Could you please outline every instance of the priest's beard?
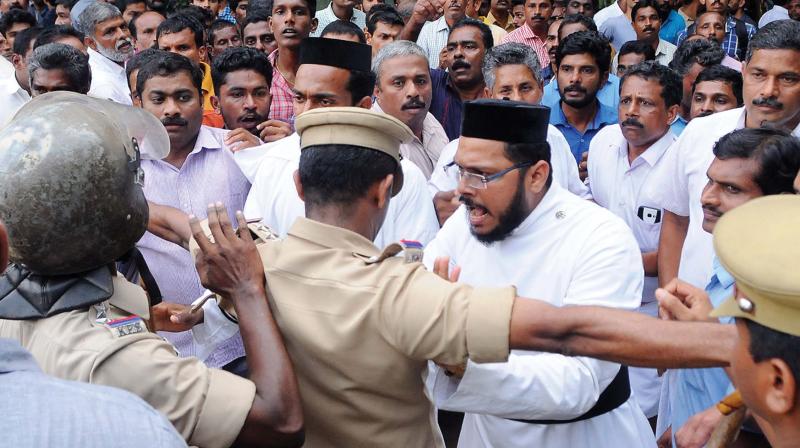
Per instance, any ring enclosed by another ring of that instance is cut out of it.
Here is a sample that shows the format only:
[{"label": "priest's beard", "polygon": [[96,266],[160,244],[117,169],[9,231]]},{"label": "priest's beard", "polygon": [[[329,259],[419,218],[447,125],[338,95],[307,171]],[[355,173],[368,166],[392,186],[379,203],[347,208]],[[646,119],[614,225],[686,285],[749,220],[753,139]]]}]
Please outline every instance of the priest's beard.
[{"label": "priest's beard", "polygon": [[[470,224],[470,231],[477,240],[483,244],[489,246],[496,242],[504,240],[526,219],[530,212],[526,210],[524,205],[525,199],[524,180],[524,176],[520,175],[517,189],[508,207],[500,213],[497,219],[498,223],[494,229],[485,234],[477,234]],[[475,204],[470,199],[462,196],[461,201],[469,207]],[[465,219],[469,220],[469,213]]]}]

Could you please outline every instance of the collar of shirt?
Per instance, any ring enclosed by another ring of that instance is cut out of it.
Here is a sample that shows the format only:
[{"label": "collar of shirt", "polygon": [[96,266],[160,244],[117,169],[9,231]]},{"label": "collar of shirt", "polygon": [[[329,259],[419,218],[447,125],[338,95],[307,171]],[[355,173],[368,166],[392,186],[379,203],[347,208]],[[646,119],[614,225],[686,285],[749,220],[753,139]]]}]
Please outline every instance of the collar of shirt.
[{"label": "collar of shirt", "polygon": [[229,5],[226,5],[226,6],[223,10],[219,12],[218,17],[219,19],[227,21],[236,24],[236,19],[231,10]]},{"label": "collar of shirt", "polygon": [[431,23],[431,25],[436,32],[445,32],[449,33],[449,27],[444,16],[443,16]]},{"label": "collar of shirt", "polygon": [[733,285],[735,281],[734,277],[722,266],[718,258],[715,255],[713,262],[713,275],[719,283],[722,288],[727,289]]},{"label": "collar of shirt", "polygon": [[656,49],[656,58],[657,58],[662,55],[667,55],[668,53],[668,46],[666,41],[662,39],[659,39],[659,42]]},{"label": "collar of shirt", "polygon": [[508,17],[505,25],[501,24],[493,15],[490,11],[486,17],[482,21],[487,24],[491,25],[495,25],[506,31],[512,31],[515,29],[512,18],[510,13]]},{"label": "collar of shirt", "polygon": [[[332,8],[332,2],[323,10],[325,14],[329,14],[331,21],[343,20],[336,16]],[[353,23],[358,23],[359,15],[365,15],[363,12],[357,9],[353,8],[351,17],[349,21]],[[320,33],[325,30],[319,30],[319,34]]]},{"label": "collar of shirt", "polygon": [[[668,128],[666,133],[658,140],[649,147],[629,165],[632,167],[635,165],[642,163],[646,163],[651,167],[655,166],[655,165],[674,142],[676,139],[674,135],[669,128]],[[620,151],[623,156],[627,156],[628,145],[623,135],[623,141],[619,148]]]},{"label": "collar of shirt", "polygon": [[15,340],[4,338],[0,338],[0,374],[20,371],[41,372],[41,370],[38,366],[32,355],[27,351]]},{"label": "collar of shirt", "polygon": [[324,247],[335,249],[341,249],[349,251],[362,256],[370,257],[379,255],[380,251],[373,243],[363,236],[349,230],[339,227],[329,225],[303,217],[298,217],[288,232],[288,236],[305,240]]},{"label": "collar of shirt", "polygon": [[[587,126],[586,131],[595,130],[599,129],[608,124],[613,124],[617,122],[617,117],[615,111],[601,102],[597,100],[598,107],[597,111],[591,123]],[[560,106],[561,102],[559,101],[558,106],[551,109],[551,119],[550,124],[558,126],[574,127],[568,121]]]},{"label": "collar of shirt", "polygon": [[125,71],[124,67],[109,59],[93,49],[89,47],[87,51],[89,58],[90,65],[96,65],[92,68],[98,68],[104,71],[112,73],[117,76],[125,76]]},{"label": "collar of shirt", "polygon": [[[219,129],[213,129],[203,125],[200,128],[193,150],[187,156],[187,163],[191,156],[199,153],[204,150],[215,150],[223,148],[223,142],[224,137],[216,137],[215,132],[226,134],[230,131]],[[142,159],[150,159],[146,153],[142,153]],[[173,167],[177,172],[181,169]],[[160,163],[167,163],[160,159]],[[187,165],[185,161],[184,166]]]}]

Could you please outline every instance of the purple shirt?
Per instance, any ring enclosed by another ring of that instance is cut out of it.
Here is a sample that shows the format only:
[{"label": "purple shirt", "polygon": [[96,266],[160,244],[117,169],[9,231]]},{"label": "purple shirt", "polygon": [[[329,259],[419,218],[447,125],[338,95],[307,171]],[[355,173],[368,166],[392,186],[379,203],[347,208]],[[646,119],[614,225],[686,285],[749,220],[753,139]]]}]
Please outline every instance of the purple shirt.
[{"label": "purple shirt", "polygon": [[[193,214],[202,220],[206,218],[207,204],[219,201],[225,202],[231,219],[235,223],[235,211],[243,209],[250,185],[234,161],[233,154],[224,148],[223,141],[229,131],[202,126],[194,148],[180,169],[162,160],[142,159],[142,167],[145,173],[144,194],[149,201],[179,209],[188,214]],[[147,232],[137,244],[147,263],[166,301],[183,304],[189,304],[201,296],[206,289],[201,285],[191,254],[179,246],[161,239]],[[241,339],[238,335],[224,343],[204,361],[211,367],[220,367],[245,354]],[[195,352],[190,332],[160,334],[177,348],[181,356],[193,356]]]}]

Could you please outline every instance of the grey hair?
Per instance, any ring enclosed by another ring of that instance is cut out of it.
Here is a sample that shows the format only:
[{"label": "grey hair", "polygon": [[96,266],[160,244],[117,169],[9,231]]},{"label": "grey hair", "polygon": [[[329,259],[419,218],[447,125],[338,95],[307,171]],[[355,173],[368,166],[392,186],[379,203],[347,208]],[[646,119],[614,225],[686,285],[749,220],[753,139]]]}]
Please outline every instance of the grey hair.
[{"label": "grey hair", "polygon": [[28,73],[30,84],[33,85],[33,75],[38,69],[49,70],[59,69],[63,71],[68,79],[72,91],[79,93],[86,94],[89,90],[91,83],[91,72],[88,60],[88,56],[70,45],[59,43],[50,43],[34,49],[28,63]]},{"label": "grey hair", "polygon": [[493,89],[495,81],[495,71],[500,67],[507,65],[524,65],[529,68],[537,82],[541,84],[543,81],[540,73],[541,69],[540,62],[536,53],[530,46],[519,43],[512,42],[493,47],[487,51],[484,57],[482,68],[483,77],[486,85],[489,90]]},{"label": "grey hair", "polygon": [[772,22],[759,29],[757,33],[750,39],[746,54],[745,61],[749,63],[755,50],[791,50],[800,51],[800,23],[794,20],[781,20]]},{"label": "grey hair", "polygon": [[84,35],[93,39],[95,38],[95,29],[98,24],[117,17],[121,17],[121,12],[116,6],[102,1],[96,1],[84,9],[79,16],[79,29]]},{"label": "grey hair", "polygon": [[388,44],[379,50],[372,62],[372,70],[378,83],[380,82],[380,74],[383,63],[388,60],[398,57],[413,56],[417,56],[423,58],[427,66],[428,61],[427,57],[423,49],[415,43],[407,40],[400,40]]}]

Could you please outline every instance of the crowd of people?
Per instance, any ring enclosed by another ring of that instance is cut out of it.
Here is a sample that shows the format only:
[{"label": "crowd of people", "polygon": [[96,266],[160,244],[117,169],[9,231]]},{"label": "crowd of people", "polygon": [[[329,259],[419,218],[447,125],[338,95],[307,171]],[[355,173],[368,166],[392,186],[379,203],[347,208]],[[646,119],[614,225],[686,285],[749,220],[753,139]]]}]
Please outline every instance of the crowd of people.
[{"label": "crowd of people", "polygon": [[793,268],[800,243],[800,20],[800,0],[769,0],[763,5],[743,0],[620,0],[600,9],[597,0],[335,0],[326,6],[305,0],[0,0],[0,266],[0,410],[4,437],[14,446],[115,446],[682,447],[800,447],[800,280]]}]

